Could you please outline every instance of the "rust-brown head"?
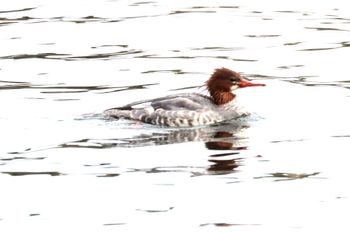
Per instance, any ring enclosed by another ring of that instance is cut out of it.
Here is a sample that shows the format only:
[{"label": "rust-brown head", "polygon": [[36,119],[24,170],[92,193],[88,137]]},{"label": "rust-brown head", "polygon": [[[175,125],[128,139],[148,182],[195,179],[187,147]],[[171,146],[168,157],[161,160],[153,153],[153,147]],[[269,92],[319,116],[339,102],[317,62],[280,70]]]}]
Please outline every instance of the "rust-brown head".
[{"label": "rust-brown head", "polygon": [[252,83],[236,72],[226,68],[220,68],[216,69],[210,78],[206,83],[207,88],[211,96],[216,104],[220,105],[225,104],[233,100],[236,96],[231,92],[234,90],[240,88],[256,86],[265,86],[265,84]]}]

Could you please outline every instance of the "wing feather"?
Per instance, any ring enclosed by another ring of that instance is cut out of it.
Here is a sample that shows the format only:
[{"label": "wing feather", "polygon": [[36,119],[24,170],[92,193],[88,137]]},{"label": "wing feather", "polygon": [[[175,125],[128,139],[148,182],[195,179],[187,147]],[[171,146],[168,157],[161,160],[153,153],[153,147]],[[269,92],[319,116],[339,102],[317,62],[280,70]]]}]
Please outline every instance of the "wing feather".
[{"label": "wing feather", "polygon": [[202,109],[205,104],[213,101],[207,96],[199,94],[177,94],[175,95],[170,95],[163,97],[152,99],[142,100],[130,103],[126,105],[119,107],[108,109],[109,110],[115,109],[122,110],[129,110],[148,107],[150,106],[154,108],[154,110],[158,109],[171,110],[181,110],[179,109],[195,110]]}]

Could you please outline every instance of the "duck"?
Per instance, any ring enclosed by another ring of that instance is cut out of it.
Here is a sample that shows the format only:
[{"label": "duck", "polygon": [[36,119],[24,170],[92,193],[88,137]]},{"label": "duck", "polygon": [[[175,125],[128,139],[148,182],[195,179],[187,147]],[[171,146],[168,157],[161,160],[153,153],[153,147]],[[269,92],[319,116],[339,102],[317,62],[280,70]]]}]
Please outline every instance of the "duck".
[{"label": "duck", "polygon": [[136,101],[123,106],[108,109],[103,112],[105,116],[118,119],[122,118],[145,123],[150,124],[167,127],[186,127],[203,126],[215,124],[239,118],[247,114],[245,111],[241,111],[236,100],[236,95],[232,92],[241,88],[263,86],[266,84],[251,82],[238,72],[223,67],[223,68],[216,68],[204,85],[208,91],[208,95],[197,93],[185,93],[170,95],[152,99]]}]

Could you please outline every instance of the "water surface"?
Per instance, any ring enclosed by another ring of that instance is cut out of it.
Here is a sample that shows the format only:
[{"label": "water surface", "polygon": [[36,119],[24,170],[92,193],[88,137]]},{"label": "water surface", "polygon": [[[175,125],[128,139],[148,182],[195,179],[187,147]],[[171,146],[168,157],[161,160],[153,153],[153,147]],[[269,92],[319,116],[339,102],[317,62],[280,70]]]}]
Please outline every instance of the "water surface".
[{"label": "water surface", "polygon": [[[0,231],[5,232],[59,232],[75,230],[81,232],[138,232],[142,231],[165,232],[307,232],[324,231],[349,232],[350,189],[347,184],[350,131],[348,58],[350,54],[350,20],[345,2],[312,3],[269,1],[188,1],[184,2],[164,1],[34,1],[10,1],[2,2],[0,9],[0,143],[0,182],[2,186],[0,197]],[[239,101],[253,114],[244,120],[214,126],[182,129],[163,128],[124,120],[111,120],[99,115],[103,110],[138,100],[185,92],[207,93],[202,86],[214,68],[227,67],[240,72],[253,80],[265,83],[267,87],[238,90]]]}]

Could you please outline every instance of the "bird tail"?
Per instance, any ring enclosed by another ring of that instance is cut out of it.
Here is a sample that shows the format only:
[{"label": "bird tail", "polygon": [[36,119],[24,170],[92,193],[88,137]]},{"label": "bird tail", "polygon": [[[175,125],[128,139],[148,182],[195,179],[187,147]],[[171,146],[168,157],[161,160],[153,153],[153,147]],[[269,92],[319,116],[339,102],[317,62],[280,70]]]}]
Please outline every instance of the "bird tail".
[{"label": "bird tail", "polygon": [[115,108],[113,108],[111,109],[106,110],[102,113],[105,115],[109,117],[118,118],[130,118],[128,119],[132,118],[131,115],[131,110],[126,110]]},{"label": "bird tail", "polygon": [[151,123],[152,121],[151,115],[154,111],[154,109],[153,108],[139,109],[135,109],[117,108],[114,108],[106,110],[105,109],[104,114],[107,116],[115,118],[123,118],[127,119],[138,120],[147,123]]}]

